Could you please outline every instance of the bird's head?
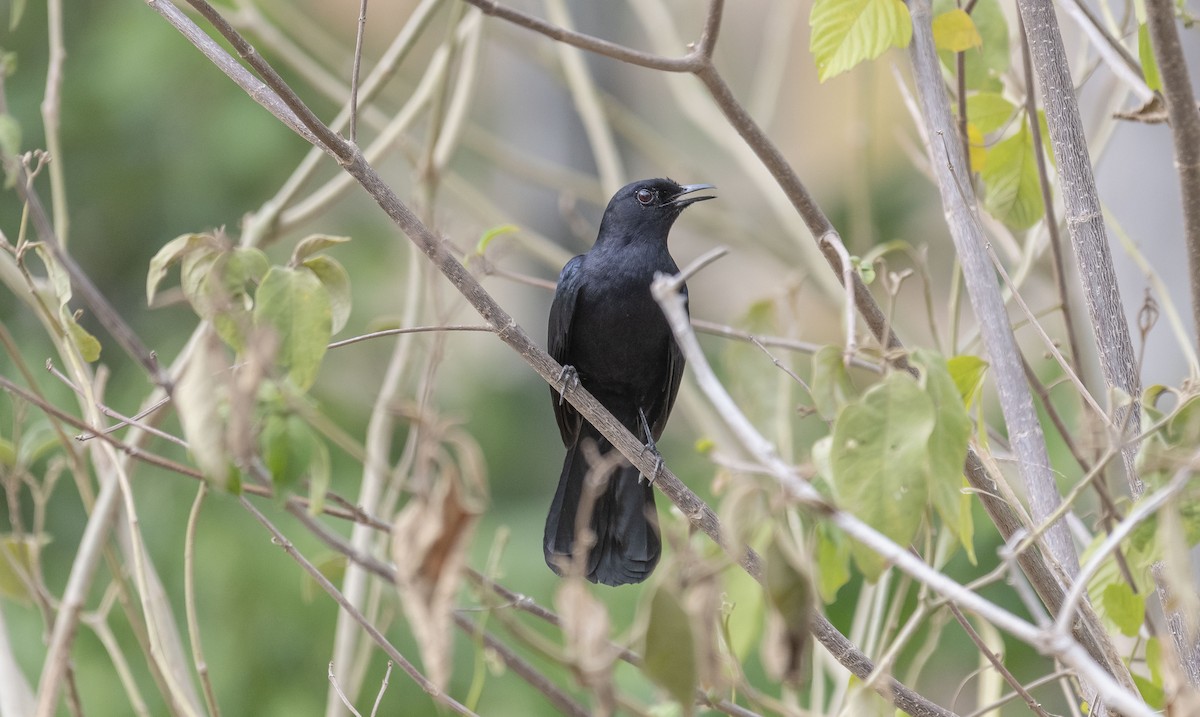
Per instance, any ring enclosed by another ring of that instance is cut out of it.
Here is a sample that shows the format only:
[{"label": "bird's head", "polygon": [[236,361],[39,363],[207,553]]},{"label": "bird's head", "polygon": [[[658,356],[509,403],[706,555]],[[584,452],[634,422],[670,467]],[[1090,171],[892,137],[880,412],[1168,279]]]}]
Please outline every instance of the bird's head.
[{"label": "bird's head", "polygon": [[698,191],[715,189],[714,185],[706,184],[681,185],[669,179],[662,178],[636,181],[625,186],[612,197],[605,211],[600,230],[599,239],[614,238],[666,241],[667,233],[682,210],[693,203],[714,198],[714,195],[692,196]]}]

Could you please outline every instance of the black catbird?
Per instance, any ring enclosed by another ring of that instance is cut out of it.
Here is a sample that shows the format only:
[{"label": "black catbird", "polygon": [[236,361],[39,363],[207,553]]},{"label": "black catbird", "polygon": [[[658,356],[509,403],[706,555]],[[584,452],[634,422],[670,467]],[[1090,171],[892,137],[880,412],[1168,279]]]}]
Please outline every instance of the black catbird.
[{"label": "black catbird", "polygon": [[[709,184],[680,185],[669,179],[649,179],[628,184],[614,195],[605,210],[596,241],[588,253],[572,258],[561,271],[549,318],[548,351],[565,368],[558,388],[567,393],[576,381],[585,388],[634,434],[645,439],[649,451],[662,433],[676,397],[685,362],[662,312],[649,291],[656,272],[679,273],[666,245],[670,228],[685,207],[713,196],[689,196],[695,191],[714,188]],[[585,576],[591,581],[616,586],[644,581],[658,563],[661,547],[651,478],[642,482],[638,469],[623,460],[595,498],[589,526],[596,539],[587,556]],[[574,551],[578,514],[590,465],[582,446],[593,442],[601,456],[615,449],[551,387],[555,415],[567,452],[544,532],[545,560],[560,575]]]}]

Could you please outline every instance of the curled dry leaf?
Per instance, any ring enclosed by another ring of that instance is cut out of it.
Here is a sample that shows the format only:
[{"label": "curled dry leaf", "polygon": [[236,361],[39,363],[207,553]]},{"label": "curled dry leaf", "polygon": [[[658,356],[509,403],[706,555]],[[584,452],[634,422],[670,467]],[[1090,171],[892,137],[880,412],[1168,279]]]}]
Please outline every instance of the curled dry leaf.
[{"label": "curled dry leaf", "polygon": [[597,714],[611,714],[615,706],[612,678],[613,668],[619,654],[609,640],[610,620],[606,606],[590,593],[586,584],[580,577],[564,580],[555,597],[555,604],[560,616],[565,643],[567,658],[583,684],[595,695],[597,702],[593,711]]},{"label": "curled dry leaf", "polygon": [[804,681],[812,642],[810,626],[815,603],[815,591],[806,564],[793,540],[778,531],[767,552],[765,583],[768,601],[771,606],[767,626],[767,638],[764,642],[763,663],[774,677],[790,684],[798,684]]},{"label": "curled dry leaf", "polygon": [[486,485],[477,446],[464,435],[456,437],[453,443],[458,449],[459,459],[457,464],[446,462],[426,494],[414,497],[397,516],[393,531],[392,558],[396,566],[396,580],[403,609],[417,640],[428,677],[440,689],[448,683],[451,667],[454,598],[460,583],[473,530],[486,505]]}]

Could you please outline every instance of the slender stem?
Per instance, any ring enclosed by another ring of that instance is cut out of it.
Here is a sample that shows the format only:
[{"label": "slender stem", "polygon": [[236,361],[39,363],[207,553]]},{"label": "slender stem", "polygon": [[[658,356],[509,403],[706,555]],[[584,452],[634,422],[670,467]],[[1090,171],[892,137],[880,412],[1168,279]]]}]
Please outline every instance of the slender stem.
[{"label": "slender stem", "polygon": [[[1121,299],[1079,108],[1052,0],[1017,0],[1035,69],[1056,163],[1069,232],[1092,325],[1106,389],[1118,389],[1131,398],[1131,404],[1117,409],[1113,420],[1116,425],[1138,426],[1140,419],[1140,379],[1136,372],[1135,357]],[[1131,491],[1137,497],[1143,490],[1134,461],[1138,447],[1136,443],[1125,443],[1122,454]]]},{"label": "slender stem", "polygon": [[995,654],[991,650],[958,607],[950,602],[949,607],[955,619],[968,635],[972,641],[1003,678],[1025,702],[1033,713],[1042,717],[1050,717],[1043,708],[1005,666],[1002,660]]},{"label": "slender stem", "polygon": [[350,110],[350,120],[349,129],[351,142],[357,143],[358,100],[360,72],[367,13],[368,0],[360,0],[360,5],[357,23],[354,55],[351,78],[351,86],[349,106]]},{"label": "slender stem", "polygon": [[[965,165],[960,144],[946,140],[955,133],[932,37],[930,4],[925,0],[910,0],[909,6],[913,19],[913,40],[910,50],[931,166],[936,178],[948,224],[962,270],[971,303],[980,322],[1002,411],[1035,520],[1041,522],[1056,509],[1061,500],[1054,479],[1042,430],[1020,362],[1020,353],[986,248],[987,244],[978,219],[975,196],[968,180],[960,171]],[[1052,555],[1071,574],[1077,569],[1078,559],[1065,521],[1050,528],[1046,536]]]},{"label": "slender stem", "polygon": [[1194,327],[1200,337],[1200,118],[1189,72],[1176,24],[1175,3],[1170,0],[1146,0],[1147,22],[1160,75],[1175,151],[1175,165],[1178,173],[1183,209],[1185,244],[1187,251]]},{"label": "slender stem", "polygon": [[347,601],[340,591],[328,580],[320,570],[304,557],[277,527],[245,497],[240,497],[239,502],[272,536],[273,542],[280,547],[324,590],[346,611],[353,616],[362,628],[384,651],[403,670],[433,699],[460,714],[475,716],[474,712],[468,709],[452,697],[440,690],[434,685],[386,639],[384,635],[355,607]]},{"label": "slender stem", "polygon": [[1055,211],[1050,179],[1042,146],[1041,123],[1038,115],[1032,62],[1029,51],[1028,40],[1023,28],[1023,21],[1018,17],[1021,28],[1021,52],[1025,83],[1025,107],[1030,130],[1041,195],[1045,213],[1044,223],[1048,233],[1053,258],[1056,283],[1065,331],[1070,349],[1071,359],[1079,372],[1083,370],[1084,356],[1080,348],[1080,338],[1075,324],[1066,282],[1066,265],[1063,258],[1062,241]]},{"label": "slender stem", "polygon": [[188,517],[185,535],[184,562],[184,582],[186,619],[194,666],[202,685],[205,703],[210,717],[220,717],[221,712],[218,705],[201,644],[201,638],[195,600],[195,570],[194,561],[196,528],[200,512],[207,490],[207,484],[201,482]]}]

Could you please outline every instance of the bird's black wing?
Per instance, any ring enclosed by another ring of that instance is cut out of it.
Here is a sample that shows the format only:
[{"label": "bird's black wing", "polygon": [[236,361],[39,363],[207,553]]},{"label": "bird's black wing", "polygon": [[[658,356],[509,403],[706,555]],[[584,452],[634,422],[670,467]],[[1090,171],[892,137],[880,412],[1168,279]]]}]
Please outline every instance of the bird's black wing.
[{"label": "bird's black wing", "polygon": [[[547,336],[548,352],[556,361],[565,366],[570,365],[572,360],[569,354],[571,324],[577,300],[582,288],[580,271],[584,255],[579,255],[570,260],[564,267],[560,275],[550,312]],[[569,403],[560,400],[559,393],[553,385],[550,389],[552,397],[555,415],[563,441],[569,446],[578,430],[580,421],[579,415]]]},{"label": "bird's black wing", "polygon": [[[664,430],[678,392],[685,366],[685,359],[677,343],[672,336],[668,346],[666,380],[663,385],[663,391],[657,404],[651,407],[647,417],[651,425],[652,435],[656,441]],[[684,310],[690,315],[688,301],[687,286],[682,286],[681,290],[684,300]]]}]

